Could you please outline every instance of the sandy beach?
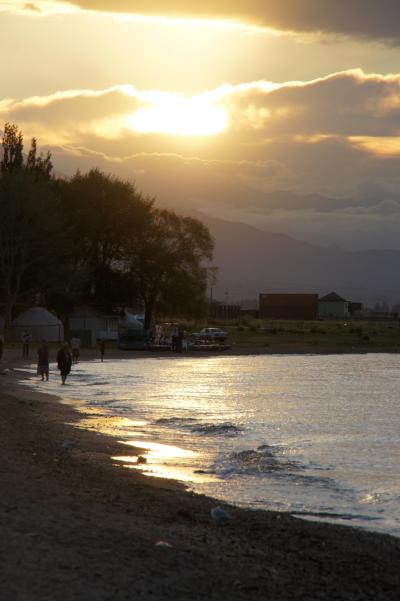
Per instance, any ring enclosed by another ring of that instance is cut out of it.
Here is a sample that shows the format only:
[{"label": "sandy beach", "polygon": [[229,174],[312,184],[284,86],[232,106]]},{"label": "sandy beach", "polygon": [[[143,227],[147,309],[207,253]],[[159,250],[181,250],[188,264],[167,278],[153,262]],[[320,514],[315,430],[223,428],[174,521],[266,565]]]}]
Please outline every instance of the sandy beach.
[{"label": "sandy beach", "polygon": [[149,478],[131,470],[116,466],[111,457],[121,453],[121,447],[114,439],[75,427],[81,416],[71,407],[48,395],[33,393],[20,385],[20,376],[11,368],[23,365],[17,349],[6,353],[1,366],[7,375],[0,375],[0,403],[1,489],[0,504],[1,538],[0,598],[6,600],[78,600],[177,599],[181,600],[230,599],[306,600],[397,601],[400,597],[400,539],[352,528],[305,521],[283,514],[223,506],[234,518],[225,526],[217,526],[210,517],[210,510],[221,503],[214,500],[190,493],[176,482]]}]

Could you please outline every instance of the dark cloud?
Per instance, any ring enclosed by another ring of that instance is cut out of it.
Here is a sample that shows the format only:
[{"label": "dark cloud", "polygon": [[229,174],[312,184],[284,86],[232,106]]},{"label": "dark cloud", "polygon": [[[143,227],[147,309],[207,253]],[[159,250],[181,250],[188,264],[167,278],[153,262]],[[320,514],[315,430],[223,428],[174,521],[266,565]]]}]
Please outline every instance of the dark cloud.
[{"label": "dark cloud", "polygon": [[203,2],[182,0],[69,0],[85,9],[155,15],[203,18],[219,18],[238,19],[258,25],[289,31],[315,33],[319,32],[341,34],[348,36],[382,40],[393,43],[400,43],[400,4],[398,0],[220,0],[201,0]]}]

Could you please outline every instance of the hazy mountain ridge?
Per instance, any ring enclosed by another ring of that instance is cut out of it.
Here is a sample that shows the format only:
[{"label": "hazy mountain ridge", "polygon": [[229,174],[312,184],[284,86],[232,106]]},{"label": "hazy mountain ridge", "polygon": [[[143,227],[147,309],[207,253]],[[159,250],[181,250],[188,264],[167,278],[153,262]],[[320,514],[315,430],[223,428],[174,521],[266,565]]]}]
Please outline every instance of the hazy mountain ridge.
[{"label": "hazy mountain ridge", "polygon": [[372,304],[384,300],[394,303],[400,302],[400,286],[398,279],[400,260],[400,250],[381,250],[349,251],[324,247],[297,240],[286,235],[265,232],[243,223],[226,221],[210,217],[202,213],[195,214],[206,224],[216,241],[214,261],[219,270],[217,283],[214,290],[214,297],[234,302],[242,298],[257,297],[260,292],[315,292],[323,294],[334,290],[350,300]]}]

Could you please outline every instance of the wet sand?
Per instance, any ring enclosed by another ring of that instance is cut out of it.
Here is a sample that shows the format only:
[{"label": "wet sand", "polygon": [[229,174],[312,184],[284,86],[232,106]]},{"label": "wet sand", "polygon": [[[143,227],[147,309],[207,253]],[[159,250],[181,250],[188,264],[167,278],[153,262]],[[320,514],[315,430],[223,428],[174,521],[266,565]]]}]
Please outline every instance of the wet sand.
[{"label": "wet sand", "polygon": [[[220,503],[206,497],[192,494],[175,482],[149,478],[137,472],[115,465],[110,457],[121,454],[121,446],[113,439],[74,427],[82,415],[48,395],[36,394],[20,386],[14,374],[0,375],[0,599],[13,601],[82,600],[88,601],[157,600],[299,600],[398,601],[400,597],[400,539],[347,527],[302,521],[289,515],[262,511],[248,511],[223,505],[234,518],[225,526],[216,526],[210,516],[210,510]],[[19,363],[16,352],[7,352],[2,368]]]}]

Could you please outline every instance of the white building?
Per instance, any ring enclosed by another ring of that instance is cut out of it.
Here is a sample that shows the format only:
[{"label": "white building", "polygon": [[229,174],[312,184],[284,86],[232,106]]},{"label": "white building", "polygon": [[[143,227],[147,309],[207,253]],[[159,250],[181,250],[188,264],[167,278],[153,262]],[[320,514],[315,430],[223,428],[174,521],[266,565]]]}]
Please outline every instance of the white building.
[{"label": "white building", "polygon": [[349,318],[350,314],[350,302],[344,299],[334,292],[331,293],[319,299],[318,304],[318,317],[321,319],[345,319]]},{"label": "white building", "polygon": [[11,322],[11,339],[14,341],[20,341],[23,333],[27,332],[31,335],[31,340],[37,342],[43,340],[50,342],[64,341],[64,330],[62,322],[58,318],[43,307],[33,307],[21,314]]},{"label": "white building", "polygon": [[89,308],[82,308],[73,312],[69,318],[69,328],[71,337],[77,337],[81,339],[81,343],[85,346],[95,346],[98,340],[102,339],[109,340],[117,340],[118,336],[118,327],[119,317],[112,315],[104,315],[96,311]]}]

